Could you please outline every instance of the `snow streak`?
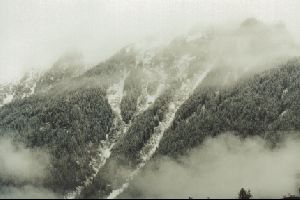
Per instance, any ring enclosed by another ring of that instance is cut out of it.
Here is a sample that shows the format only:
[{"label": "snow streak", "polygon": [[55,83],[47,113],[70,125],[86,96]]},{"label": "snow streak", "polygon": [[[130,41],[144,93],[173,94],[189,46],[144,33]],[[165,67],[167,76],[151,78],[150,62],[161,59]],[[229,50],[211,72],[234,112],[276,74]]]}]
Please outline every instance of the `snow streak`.
[{"label": "snow streak", "polygon": [[182,84],[181,88],[178,90],[174,96],[174,100],[169,105],[168,110],[165,117],[154,130],[154,134],[151,137],[148,142],[143,148],[140,152],[140,156],[141,160],[137,167],[127,178],[125,182],[121,187],[117,189],[112,191],[110,195],[106,199],[112,199],[116,198],[121,194],[122,194],[125,189],[128,188],[130,182],[134,177],[146,164],[151,158],[154,154],[158,148],[161,140],[165,131],[171,124],[174,119],[176,112],[181,105],[186,101],[196,88],[202,81],[207,75],[211,69],[208,69],[202,72],[195,74],[193,78],[188,80]]},{"label": "snow streak", "polygon": [[[138,99],[138,101],[137,105],[138,111],[137,115],[148,109],[161,94],[163,91],[165,87],[167,78],[167,74],[162,71],[163,70],[156,69],[152,69],[152,71],[148,70],[148,74],[150,81],[149,83],[147,80],[146,84],[143,85],[143,89],[142,94]],[[149,94],[148,89],[148,85],[151,84],[152,79],[155,79],[152,77],[156,77],[158,76],[159,78],[158,85],[156,89],[154,94]]]},{"label": "snow streak", "polygon": [[86,179],[83,183],[83,185],[79,186],[73,191],[65,195],[65,199],[74,199],[80,196],[81,193],[84,188],[91,184],[93,180],[97,175],[102,167],[105,165],[107,160],[111,156],[111,151],[115,145],[116,141],[118,141],[119,137],[125,133],[127,127],[123,121],[122,122],[121,115],[120,104],[123,97],[124,91],[124,84],[125,80],[128,74],[125,70],[122,80],[120,82],[113,85],[107,89],[107,96],[108,102],[115,113],[116,117],[114,121],[114,129],[111,131],[115,134],[106,135],[106,139],[102,141],[97,152],[96,156],[92,158],[92,160],[89,165],[95,171],[88,177]]}]

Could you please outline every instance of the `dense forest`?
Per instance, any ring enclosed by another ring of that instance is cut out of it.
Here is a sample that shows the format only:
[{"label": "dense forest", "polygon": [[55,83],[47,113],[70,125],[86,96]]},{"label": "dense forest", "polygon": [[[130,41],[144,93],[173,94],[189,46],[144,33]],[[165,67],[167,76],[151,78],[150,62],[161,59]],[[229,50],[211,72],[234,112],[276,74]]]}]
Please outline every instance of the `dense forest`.
[{"label": "dense forest", "polygon": [[113,113],[105,97],[105,92],[101,89],[90,89],[88,90],[83,89],[63,95],[55,96],[32,96],[23,100],[17,100],[1,108],[0,116],[1,120],[0,125],[2,134],[9,133],[15,135],[15,140],[23,142],[29,147],[47,149],[52,154],[52,160],[50,169],[51,173],[44,184],[56,190],[63,191],[73,188],[79,184],[91,170],[85,167],[90,161],[90,156],[88,152],[93,150],[93,148],[98,148],[98,144],[108,135],[113,124]]},{"label": "dense forest", "polygon": [[137,111],[138,99],[142,92],[142,73],[137,70],[133,70],[135,71],[131,71],[127,78],[125,79],[124,88],[125,95],[122,99],[120,106],[122,118],[124,122],[128,124],[133,117],[134,115]]},{"label": "dense forest", "polygon": [[243,137],[254,135],[259,135],[265,138],[271,139],[275,139],[277,131],[292,131],[299,130],[300,109],[299,105],[300,97],[299,89],[300,83],[300,63],[298,59],[293,59],[285,64],[274,69],[265,72],[261,74],[256,74],[253,78],[249,78],[231,86],[227,87],[206,86],[198,88],[196,92],[184,103],[178,111],[171,127],[166,132],[159,149],[159,154],[177,156],[198,145],[208,136],[215,136],[221,133],[228,131],[234,132]]},{"label": "dense forest", "polygon": [[[128,186],[150,160],[150,165],[164,156],[180,162],[180,158],[203,144],[207,138],[215,138],[221,134],[230,132],[242,139],[253,136],[257,136],[266,140],[271,147],[275,147],[285,134],[294,133],[300,130],[300,58],[283,54],[281,41],[274,42],[269,36],[279,28],[271,28],[252,20],[230,33],[213,32],[191,40],[186,37],[178,37],[165,46],[143,52],[133,46],[127,46],[108,59],[88,69],[77,56],[64,56],[44,73],[37,75],[28,74],[15,85],[0,87],[0,136],[9,136],[16,142],[24,144],[28,148],[49,152],[51,162],[47,167],[48,173],[45,179],[35,183],[64,196],[75,191],[73,198],[104,198],[120,191],[131,197],[143,197],[142,192]],[[0,185],[20,185],[24,184],[12,179],[8,180],[0,176]],[[241,53],[235,42],[237,37],[242,40],[245,47]],[[259,40],[253,32],[262,34],[264,41]],[[270,49],[278,53],[273,57],[268,54]],[[267,56],[270,60],[261,63],[261,57]],[[250,192],[242,191],[242,196],[250,197]],[[293,45],[284,41],[284,45],[291,46]],[[11,97],[10,101],[4,102],[7,97]],[[263,42],[265,49],[259,48]],[[232,48],[228,51],[231,44]]]},{"label": "dense forest", "polygon": [[[127,175],[121,170],[129,170],[128,173],[136,167],[140,161],[140,157],[139,153],[150,138],[154,131],[155,127],[157,127],[164,117],[165,113],[168,108],[168,104],[172,99],[175,87],[179,83],[173,83],[171,87],[166,90],[154,103],[149,109],[137,116],[132,120],[131,125],[128,130],[126,134],[118,142],[113,150],[110,159],[102,169],[94,180],[92,184],[84,189],[80,197],[83,198],[91,198],[104,197],[109,195],[113,188],[118,186],[126,180]],[[102,188],[98,191],[97,188]]]}]

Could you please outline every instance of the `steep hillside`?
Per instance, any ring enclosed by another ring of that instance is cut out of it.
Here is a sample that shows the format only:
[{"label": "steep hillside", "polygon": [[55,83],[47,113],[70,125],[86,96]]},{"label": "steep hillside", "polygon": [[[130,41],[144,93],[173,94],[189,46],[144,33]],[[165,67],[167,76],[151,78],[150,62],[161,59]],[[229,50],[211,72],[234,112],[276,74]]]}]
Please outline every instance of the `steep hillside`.
[{"label": "steep hillside", "polygon": [[80,76],[86,70],[86,66],[83,64],[81,56],[76,54],[68,54],[61,57],[48,69],[43,72],[41,71],[37,72],[33,70],[25,73],[25,75],[15,82],[6,84],[0,85],[0,107],[11,102],[18,99],[23,99],[37,93],[49,93],[49,90],[54,89],[56,84],[61,82],[65,82],[76,77]]},{"label": "steep hillside", "polygon": [[167,130],[159,148],[159,153],[163,155],[168,155],[175,156],[186,152],[199,144],[208,136],[214,136],[227,131],[231,131],[244,137],[254,135],[258,135],[271,140],[276,138],[276,131],[290,131],[299,130],[300,109],[299,105],[300,97],[299,89],[300,83],[300,64],[299,59],[294,59],[276,68],[243,80],[229,87],[220,87],[207,85],[198,87],[197,91],[181,106],[176,115],[171,127]]},{"label": "steep hillside", "polygon": [[88,90],[80,90],[62,95],[49,97],[47,96],[34,96],[21,100],[17,100],[3,107],[0,116],[1,120],[0,125],[2,134],[12,134],[16,140],[25,143],[27,147],[47,149],[51,154],[52,166],[50,166],[50,176],[46,179],[44,184],[58,191],[63,191],[74,187],[84,179],[87,173],[91,173],[91,169],[87,167],[91,161],[90,153],[96,150],[100,141],[105,139],[107,134],[110,134],[110,130],[113,125],[113,113],[105,97],[105,92],[100,89],[90,89]]},{"label": "steep hillside", "polygon": [[[225,132],[230,132],[242,138],[255,135],[267,140],[274,146],[280,141],[280,134],[299,130],[300,71],[299,48],[293,41],[283,27],[269,26],[252,19],[245,22],[233,30],[216,30],[204,33],[196,33],[178,37],[168,44],[148,49],[140,49],[138,45],[127,46],[108,59],[87,70],[78,56],[67,56],[60,59],[47,71],[38,75],[27,76],[14,85],[8,85],[0,87],[0,135],[9,137],[31,149],[42,149],[48,152],[51,157],[47,175],[39,184],[67,198],[115,198],[131,190],[130,184],[151,160],[165,156],[175,159],[188,153],[193,149],[200,146],[207,137],[215,137]],[[0,182],[9,185],[23,185],[13,178],[8,180],[0,175]]]}]

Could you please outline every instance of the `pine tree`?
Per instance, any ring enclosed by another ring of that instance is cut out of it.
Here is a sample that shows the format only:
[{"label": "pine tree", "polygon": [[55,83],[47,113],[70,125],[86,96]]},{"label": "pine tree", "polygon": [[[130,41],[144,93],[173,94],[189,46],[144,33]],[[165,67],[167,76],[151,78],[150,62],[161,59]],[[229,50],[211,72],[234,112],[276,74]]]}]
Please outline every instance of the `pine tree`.
[{"label": "pine tree", "polygon": [[252,195],[249,189],[247,192],[244,188],[240,188],[242,189],[240,190],[238,199],[248,199],[252,198]]}]

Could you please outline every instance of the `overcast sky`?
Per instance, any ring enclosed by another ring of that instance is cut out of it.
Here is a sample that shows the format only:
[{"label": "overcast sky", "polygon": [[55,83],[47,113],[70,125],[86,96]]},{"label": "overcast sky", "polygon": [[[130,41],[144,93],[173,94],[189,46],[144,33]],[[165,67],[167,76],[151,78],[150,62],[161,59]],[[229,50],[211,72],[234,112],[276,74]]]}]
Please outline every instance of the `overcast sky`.
[{"label": "overcast sky", "polygon": [[225,23],[229,21],[240,21],[247,17],[255,17],[269,23],[283,21],[295,36],[300,35],[299,15],[300,1],[296,0],[182,0],[117,0],[113,1],[107,0],[0,0],[0,82],[8,81],[20,75],[23,69],[48,66],[64,53],[71,51],[81,52],[89,63],[94,64],[104,59],[124,45],[154,36],[173,36],[185,32],[196,24],[207,25]]}]

